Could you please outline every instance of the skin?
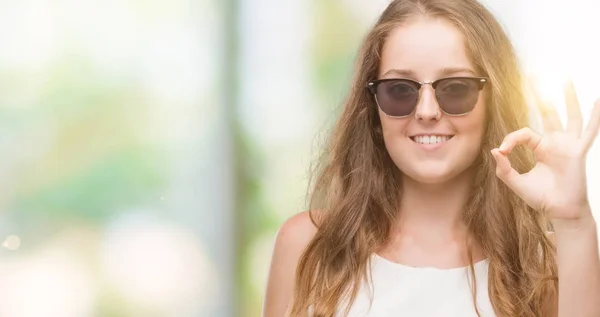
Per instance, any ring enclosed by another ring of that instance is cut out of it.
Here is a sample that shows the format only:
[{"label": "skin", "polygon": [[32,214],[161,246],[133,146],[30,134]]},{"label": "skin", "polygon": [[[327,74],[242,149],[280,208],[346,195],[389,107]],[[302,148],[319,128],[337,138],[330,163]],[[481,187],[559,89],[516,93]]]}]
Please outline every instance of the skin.
[{"label": "skin", "polygon": [[[406,265],[445,268],[468,266],[464,243],[467,232],[460,218],[472,176],[471,165],[476,157],[484,130],[484,91],[480,92],[478,104],[472,112],[462,117],[450,117],[439,111],[431,86],[425,85],[420,92],[420,101],[414,113],[407,118],[390,118],[379,112],[386,146],[397,167],[406,175],[403,179],[404,190],[397,223],[390,242],[378,251],[379,255]],[[587,197],[585,165],[585,157],[598,132],[600,125],[600,99],[596,103],[587,128],[583,128],[581,112],[572,84],[565,87],[567,99],[568,125],[564,130],[553,108],[538,102],[543,111],[545,134],[540,135],[527,128],[509,134],[492,153],[497,163],[496,175],[533,208],[544,210],[554,225],[555,233],[552,237],[556,244],[559,273],[559,298],[549,303],[547,316],[600,316],[600,264],[596,226]],[[443,21],[423,18],[394,30],[383,48],[379,78],[409,78],[424,82],[448,76],[475,76],[467,72],[444,73],[442,69],[457,68],[474,68],[466,53],[462,36],[453,26]],[[263,317],[277,317],[285,315],[293,292],[294,275],[299,257],[316,232],[307,212],[296,215],[286,221],[277,233],[264,304]],[[424,152],[408,137],[412,134],[430,131],[450,132],[456,136],[437,151]],[[508,155],[515,146],[527,146],[535,152],[538,164],[526,174],[518,174],[510,165]],[[475,261],[484,258],[479,249],[475,246]],[[402,69],[411,71],[399,73],[390,69]],[[433,40],[422,41],[425,37]]]},{"label": "skin", "polygon": [[[379,110],[385,145],[392,159],[404,175],[402,203],[399,209],[400,217],[390,243],[377,253],[393,261],[412,266],[427,266],[441,268],[450,268],[468,265],[465,242],[467,231],[461,219],[462,207],[466,202],[473,172],[470,167],[479,154],[481,141],[485,130],[485,90],[481,91],[477,104],[472,111],[462,116],[449,116],[441,111],[430,84],[421,87],[418,104],[412,116],[401,118],[392,118]],[[421,18],[406,26],[397,28],[390,34],[383,49],[379,72],[379,78],[406,78],[424,82],[430,82],[444,77],[459,76],[473,77],[478,75],[468,56],[462,34],[447,21]],[[421,133],[433,135],[455,135],[434,151],[428,151],[409,137]],[[483,256],[476,250],[477,260]]]}]

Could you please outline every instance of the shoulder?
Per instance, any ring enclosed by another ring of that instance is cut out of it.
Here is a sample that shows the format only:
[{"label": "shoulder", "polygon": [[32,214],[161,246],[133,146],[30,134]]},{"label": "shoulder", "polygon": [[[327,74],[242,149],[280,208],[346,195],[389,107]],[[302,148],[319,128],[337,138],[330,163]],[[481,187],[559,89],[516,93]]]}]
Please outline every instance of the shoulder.
[{"label": "shoulder", "polygon": [[280,248],[288,252],[301,253],[310,242],[316,233],[318,229],[314,219],[314,212],[304,211],[289,218],[283,223],[277,232],[275,240],[275,249]]},{"label": "shoulder", "polygon": [[269,272],[265,297],[263,305],[263,317],[280,316],[284,316],[293,294],[295,274],[299,259],[306,248],[317,232],[317,226],[314,221],[314,213],[306,211],[297,214],[287,219],[281,226],[276,234]]}]

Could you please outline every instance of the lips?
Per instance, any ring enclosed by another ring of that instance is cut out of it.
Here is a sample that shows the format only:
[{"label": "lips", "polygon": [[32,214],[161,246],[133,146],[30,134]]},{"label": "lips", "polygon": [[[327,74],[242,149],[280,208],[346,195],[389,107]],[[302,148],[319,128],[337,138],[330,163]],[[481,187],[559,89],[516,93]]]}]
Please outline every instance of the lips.
[{"label": "lips", "polygon": [[425,145],[434,144],[440,144],[445,142],[451,139],[454,135],[417,135],[415,136],[411,136],[410,139],[414,141],[416,143]]}]

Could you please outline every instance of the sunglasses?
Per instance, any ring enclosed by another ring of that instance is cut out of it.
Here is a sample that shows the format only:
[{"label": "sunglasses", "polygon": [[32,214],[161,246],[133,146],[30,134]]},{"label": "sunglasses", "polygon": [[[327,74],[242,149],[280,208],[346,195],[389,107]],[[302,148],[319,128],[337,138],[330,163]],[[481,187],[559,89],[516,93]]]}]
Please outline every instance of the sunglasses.
[{"label": "sunglasses", "polygon": [[478,100],[479,92],[489,80],[487,77],[449,77],[430,82],[420,82],[409,79],[385,79],[369,81],[366,88],[374,95],[376,103],[385,114],[391,117],[405,117],[411,115],[416,108],[419,100],[419,90],[423,85],[430,84],[434,89],[436,99],[441,110],[446,114],[452,116],[457,116],[464,115],[473,110]]}]

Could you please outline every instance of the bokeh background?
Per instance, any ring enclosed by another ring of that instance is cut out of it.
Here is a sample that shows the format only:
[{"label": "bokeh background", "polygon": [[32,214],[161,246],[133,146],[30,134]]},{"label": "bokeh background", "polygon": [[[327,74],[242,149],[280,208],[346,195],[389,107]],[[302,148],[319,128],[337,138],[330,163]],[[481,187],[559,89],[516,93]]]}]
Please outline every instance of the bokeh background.
[{"label": "bokeh background", "polygon": [[[197,317],[259,317],[275,232],[285,219],[306,208],[305,197],[308,171],[348,89],[358,45],[388,0],[331,0],[0,0],[0,316],[5,317]],[[536,75],[546,97],[554,102],[564,119],[560,81],[572,75],[587,119],[594,99],[600,95],[600,46],[596,34],[600,29],[598,1],[484,0],[512,37],[528,74]],[[596,218],[600,219],[600,140],[589,153],[589,192]]]}]

